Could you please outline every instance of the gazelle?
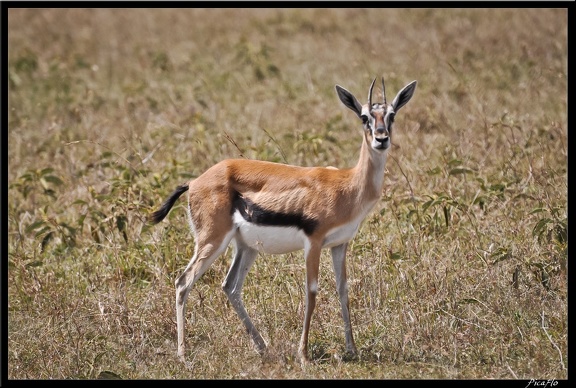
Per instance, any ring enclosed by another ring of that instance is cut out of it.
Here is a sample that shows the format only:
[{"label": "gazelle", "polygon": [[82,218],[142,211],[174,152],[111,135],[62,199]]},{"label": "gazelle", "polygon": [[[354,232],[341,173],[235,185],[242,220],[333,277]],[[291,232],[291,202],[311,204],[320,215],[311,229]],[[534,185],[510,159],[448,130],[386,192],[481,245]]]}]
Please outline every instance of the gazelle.
[{"label": "gazelle", "polygon": [[242,287],[247,274],[259,252],[270,254],[281,254],[303,249],[306,263],[306,296],[303,327],[298,352],[300,359],[305,363],[308,359],[308,337],[311,319],[316,304],[320,255],[323,248],[330,247],[344,326],[346,351],[352,355],[357,355],[350,318],[345,257],[349,241],[355,236],[362,222],[380,198],[382,190],[386,159],[391,145],[391,136],[395,115],[412,97],[418,81],[413,81],[400,90],[390,105],[386,101],[384,82],[382,77],[382,103],[371,103],[375,78],[369,89],[367,103],[362,105],[353,94],[339,85],[335,86],[339,99],[358,116],[363,126],[363,138],[359,160],[355,167],[344,169],[317,167],[302,167],[255,160],[235,159],[224,160],[214,165],[193,181],[178,186],[149,220],[155,224],[163,220],[179,197],[188,190],[188,219],[195,238],[195,252],[185,270],[175,282],[178,347],[178,357],[185,359],[185,306],[191,288],[230,243],[234,246],[233,260],[222,286],[229,300],[251,337],[259,353],[263,354],[267,345],[247,313],[242,298]]}]

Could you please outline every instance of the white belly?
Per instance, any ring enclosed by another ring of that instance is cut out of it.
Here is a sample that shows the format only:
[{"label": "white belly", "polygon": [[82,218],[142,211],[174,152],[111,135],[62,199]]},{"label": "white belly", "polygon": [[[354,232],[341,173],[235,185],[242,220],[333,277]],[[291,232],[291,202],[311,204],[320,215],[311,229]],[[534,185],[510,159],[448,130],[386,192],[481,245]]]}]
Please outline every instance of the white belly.
[{"label": "white belly", "polygon": [[[287,227],[263,225],[254,224],[245,220],[237,210],[233,215],[233,221],[237,229],[237,233],[242,241],[247,245],[263,253],[272,254],[282,254],[304,249],[308,238],[302,230],[295,227]],[[359,215],[348,223],[334,228],[328,232],[323,242],[322,248],[330,248],[350,241],[356,234],[362,221],[372,206],[365,208],[364,213]]]},{"label": "white belly", "polygon": [[306,238],[306,234],[301,230],[295,227],[264,226],[248,222],[236,211],[233,216],[233,221],[237,229],[239,236],[246,245],[263,253],[272,254],[282,254],[304,249]]},{"label": "white belly", "polygon": [[323,243],[323,247],[327,248],[336,246],[349,241],[355,236],[357,232],[359,227],[359,223],[349,223],[336,228],[335,228],[328,233]]}]

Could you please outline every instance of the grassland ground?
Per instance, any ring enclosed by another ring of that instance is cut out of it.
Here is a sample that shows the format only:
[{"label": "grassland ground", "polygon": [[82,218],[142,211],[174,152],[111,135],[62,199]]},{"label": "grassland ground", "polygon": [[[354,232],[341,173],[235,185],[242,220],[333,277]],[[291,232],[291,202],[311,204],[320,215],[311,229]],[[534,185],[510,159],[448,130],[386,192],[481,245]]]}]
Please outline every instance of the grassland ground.
[{"label": "grassland ground", "polygon": [[[447,9],[202,9],[12,8],[8,10],[7,62],[8,80],[8,159],[7,272],[3,280],[8,296],[8,379],[526,379],[568,379],[567,227],[567,8]],[[352,320],[359,353],[358,360],[343,359],[344,335],[330,258],[323,252],[318,300],[310,335],[311,365],[302,370],[296,356],[303,318],[304,270],[303,253],[259,257],[247,278],[243,295],[248,311],[269,345],[269,354],[259,357],[220,287],[231,260],[228,250],[197,283],[188,298],[186,365],[176,357],[174,283],[193,253],[193,240],[187,224],[184,199],[177,202],[166,222],[151,228],[146,218],[173,189],[225,158],[248,158],[307,166],[352,167],[358,158],[362,128],[357,118],[339,102],[333,86],[337,83],[361,97],[374,77],[384,76],[389,96],[416,78],[419,88],[397,120],[381,199],[350,245],[347,263]]]}]

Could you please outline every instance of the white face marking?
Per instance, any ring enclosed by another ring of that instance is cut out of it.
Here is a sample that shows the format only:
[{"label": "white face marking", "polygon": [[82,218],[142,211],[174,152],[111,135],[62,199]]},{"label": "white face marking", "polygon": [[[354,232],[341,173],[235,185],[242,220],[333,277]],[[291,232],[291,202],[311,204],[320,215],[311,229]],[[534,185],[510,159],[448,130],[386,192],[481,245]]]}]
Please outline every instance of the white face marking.
[{"label": "white face marking", "polygon": [[272,254],[282,254],[304,249],[307,238],[303,231],[295,227],[264,226],[252,223],[245,220],[237,210],[233,215],[233,222],[237,229],[237,233],[246,245],[263,253]]},{"label": "white face marking", "polygon": [[[391,135],[393,121],[394,111],[391,105],[386,105],[375,103],[371,109],[366,105],[364,105],[362,112],[368,119],[368,127],[370,131],[370,135],[371,139],[370,144],[372,148],[377,152],[385,152],[390,148],[390,137],[387,142],[383,144],[378,138],[383,139],[382,136],[375,133],[377,127],[385,127],[387,136]],[[382,148],[384,144],[386,148]]]}]

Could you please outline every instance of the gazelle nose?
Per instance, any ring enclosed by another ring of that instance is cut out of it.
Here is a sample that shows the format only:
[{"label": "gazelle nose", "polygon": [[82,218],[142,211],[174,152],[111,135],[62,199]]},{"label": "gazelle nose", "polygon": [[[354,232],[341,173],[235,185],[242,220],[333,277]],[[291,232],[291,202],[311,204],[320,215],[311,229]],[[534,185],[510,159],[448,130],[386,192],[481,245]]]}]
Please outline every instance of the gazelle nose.
[{"label": "gazelle nose", "polygon": [[375,131],[376,134],[379,135],[383,135],[387,133],[386,128],[384,127],[377,127]]},{"label": "gazelle nose", "polygon": [[385,143],[389,140],[389,136],[384,136],[382,137],[375,137],[375,141],[376,140],[380,143],[384,144]]}]

